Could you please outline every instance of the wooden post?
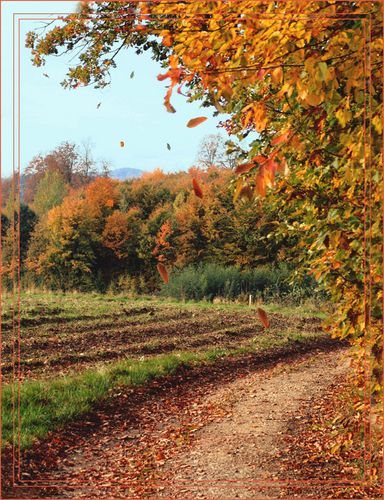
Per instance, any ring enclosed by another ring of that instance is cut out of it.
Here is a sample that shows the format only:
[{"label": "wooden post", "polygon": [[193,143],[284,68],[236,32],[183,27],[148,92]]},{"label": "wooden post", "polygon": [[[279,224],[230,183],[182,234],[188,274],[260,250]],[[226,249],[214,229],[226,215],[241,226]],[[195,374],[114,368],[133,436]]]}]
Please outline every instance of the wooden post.
[{"label": "wooden post", "polygon": [[252,304],[252,296],[253,295],[249,294],[249,306],[253,305]]}]

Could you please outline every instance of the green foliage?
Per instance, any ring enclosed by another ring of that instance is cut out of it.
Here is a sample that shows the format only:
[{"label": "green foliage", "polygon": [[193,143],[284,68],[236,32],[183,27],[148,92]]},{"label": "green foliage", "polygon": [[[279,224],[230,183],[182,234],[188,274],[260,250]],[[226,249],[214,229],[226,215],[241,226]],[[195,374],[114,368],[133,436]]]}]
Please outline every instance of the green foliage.
[{"label": "green foliage", "polygon": [[267,300],[289,296],[293,302],[297,302],[315,293],[315,281],[309,277],[300,285],[291,285],[292,273],[286,266],[260,266],[251,270],[242,270],[237,267],[224,267],[218,264],[212,264],[190,265],[180,270],[172,272],[168,284],[162,286],[161,295],[175,298],[179,300],[207,300],[211,301],[215,298],[230,300],[241,298],[246,301],[250,293],[255,298]]},{"label": "green foliage", "polygon": [[47,213],[52,208],[61,204],[68,191],[68,189],[60,172],[47,170],[37,187],[33,202],[33,207],[37,215],[40,217]]},{"label": "green foliage", "polygon": [[18,272],[19,268],[22,276],[24,273],[24,265],[30,240],[32,236],[33,231],[38,220],[37,214],[22,202],[18,210],[14,209],[15,204],[12,204],[11,196],[7,206],[5,219],[2,218],[2,222],[7,229],[5,235],[2,239],[3,283],[4,287],[12,288],[14,284],[13,274]]}]

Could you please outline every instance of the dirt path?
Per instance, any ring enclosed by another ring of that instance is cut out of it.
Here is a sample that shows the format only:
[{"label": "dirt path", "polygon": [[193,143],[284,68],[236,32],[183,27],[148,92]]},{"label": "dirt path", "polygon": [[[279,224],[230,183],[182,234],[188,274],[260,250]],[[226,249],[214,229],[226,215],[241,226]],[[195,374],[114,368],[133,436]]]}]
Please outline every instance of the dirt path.
[{"label": "dirt path", "polygon": [[280,366],[266,373],[254,373],[239,379],[221,388],[207,398],[213,404],[225,400],[230,401],[231,413],[225,418],[207,425],[198,433],[193,447],[167,464],[169,474],[179,486],[166,490],[166,495],[175,498],[185,498],[189,496],[196,498],[261,498],[279,495],[279,488],[270,488],[279,477],[279,455],[284,446],[284,435],[287,430],[287,422],[295,416],[301,406],[313,398],[320,397],[329,386],[346,373],[349,364],[346,356],[341,352],[321,354],[292,365]]},{"label": "dirt path", "polygon": [[160,498],[259,498],[279,495],[276,487],[267,491],[259,486],[254,480],[275,480],[279,475],[279,454],[284,447],[284,434],[289,423],[302,403],[318,396],[345,374],[348,369],[345,351],[327,343],[322,348],[271,354],[268,360],[252,355],[237,359],[227,359],[218,365],[187,369],[144,388],[122,390],[92,413],[63,431],[57,432],[22,457],[21,476],[24,486],[7,490],[4,498],[40,498],[44,497],[89,498]]}]

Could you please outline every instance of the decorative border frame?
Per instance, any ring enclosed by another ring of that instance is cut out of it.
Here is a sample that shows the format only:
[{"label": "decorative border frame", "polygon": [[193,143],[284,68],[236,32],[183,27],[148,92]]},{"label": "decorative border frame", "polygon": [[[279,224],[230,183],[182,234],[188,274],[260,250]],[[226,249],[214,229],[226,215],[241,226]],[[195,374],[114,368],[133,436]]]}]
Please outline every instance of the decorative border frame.
[{"label": "decorative border frame", "polygon": [[[21,480],[20,423],[20,349],[21,341],[20,318],[20,238],[20,99],[20,88],[21,84],[20,73],[21,22],[35,20],[59,20],[59,17],[70,13],[44,13],[16,12],[13,15],[12,30],[13,46],[12,51],[13,61],[12,76],[13,80],[12,93],[13,117],[12,131],[13,159],[12,193],[18,216],[16,235],[17,244],[13,243],[13,262],[17,263],[12,268],[13,289],[12,304],[13,345],[12,349],[13,371],[13,382],[17,384],[17,394],[13,393],[13,414],[14,436],[18,436],[17,441],[18,449],[13,442],[13,486],[18,488],[39,487],[54,487],[58,483],[51,484],[47,481]],[[264,489],[280,487],[298,488],[311,484],[318,484],[333,488],[343,488],[354,485],[368,485],[367,476],[371,467],[370,463],[372,452],[370,416],[371,410],[371,402],[367,382],[369,383],[369,373],[366,369],[365,378],[365,408],[369,407],[364,416],[364,481],[278,480],[257,480],[247,479],[210,481],[206,480],[193,481],[193,485],[204,484],[223,487],[239,488],[245,485]],[[370,157],[364,164],[364,213],[363,220],[364,234],[363,249],[365,322],[367,327],[367,335],[369,335],[370,318],[368,314],[372,300],[372,290],[369,271],[370,267],[370,244],[372,237],[372,208],[367,198],[372,192],[372,162]],[[364,156],[367,145],[371,145],[371,76],[370,67],[371,55],[370,48],[372,19],[371,14],[367,16],[348,13],[335,16],[315,16],[333,19],[363,19],[364,42],[364,55],[363,60],[365,80],[364,99]],[[192,483],[187,480],[172,480],[168,481],[155,481],[156,485],[179,484]],[[12,2],[12,0],[0,0],[0,24],[2,19],[2,2]],[[354,0],[336,0],[336,2],[353,3]],[[0,373],[0,406],[1,402],[2,377]],[[383,5],[382,23],[384,37],[384,7]],[[366,123],[368,120],[370,130],[367,137]],[[371,2],[370,0],[355,0],[360,3]],[[383,282],[383,316],[384,314],[384,280]],[[384,111],[382,110],[383,130],[384,128]],[[366,353],[365,364],[370,364]],[[376,3],[383,3],[383,0],[372,0]],[[15,226],[14,213],[11,223]],[[126,483],[138,483],[135,479]],[[0,155],[2,150],[2,144],[0,138]],[[2,78],[0,73],[0,89],[2,84]],[[293,0],[279,0],[283,3]],[[383,222],[383,242],[384,240],[384,220]],[[2,339],[0,326],[0,345]],[[59,3],[66,0],[54,0]],[[2,293],[0,282],[0,298]],[[0,304],[0,320],[2,312]],[[0,428],[1,426],[1,410],[0,412]],[[99,3],[104,0],[94,0]],[[273,0],[263,0],[267,3]],[[317,3],[322,0],[312,0]],[[38,17],[23,17],[32,15]],[[384,472],[384,457],[382,465]],[[124,4],[125,0],[118,0]],[[42,17],[47,14],[51,17]],[[307,19],[311,16],[302,16]],[[36,0],[24,0],[30,2]],[[37,0],[43,2],[49,0]],[[0,123],[0,135],[2,129]],[[0,110],[2,104],[0,99]],[[384,381],[384,370],[382,376]]]}]

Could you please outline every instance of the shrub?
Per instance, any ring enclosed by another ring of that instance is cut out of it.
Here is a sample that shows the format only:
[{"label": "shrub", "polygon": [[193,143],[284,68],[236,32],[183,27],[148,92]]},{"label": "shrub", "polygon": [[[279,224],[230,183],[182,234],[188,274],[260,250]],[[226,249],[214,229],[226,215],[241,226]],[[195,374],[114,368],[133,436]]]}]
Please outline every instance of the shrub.
[{"label": "shrub", "polygon": [[175,298],[179,300],[212,300],[219,297],[228,300],[234,300],[251,294],[256,298],[260,298],[264,300],[291,296],[294,302],[299,302],[315,293],[315,281],[308,276],[300,283],[291,284],[292,272],[287,266],[261,266],[252,270],[242,270],[237,267],[226,267],[216,264],[209,263],[196,266],[190,265],[181,270],[171,272],[168,284],[161,287],[160,295]]}]

